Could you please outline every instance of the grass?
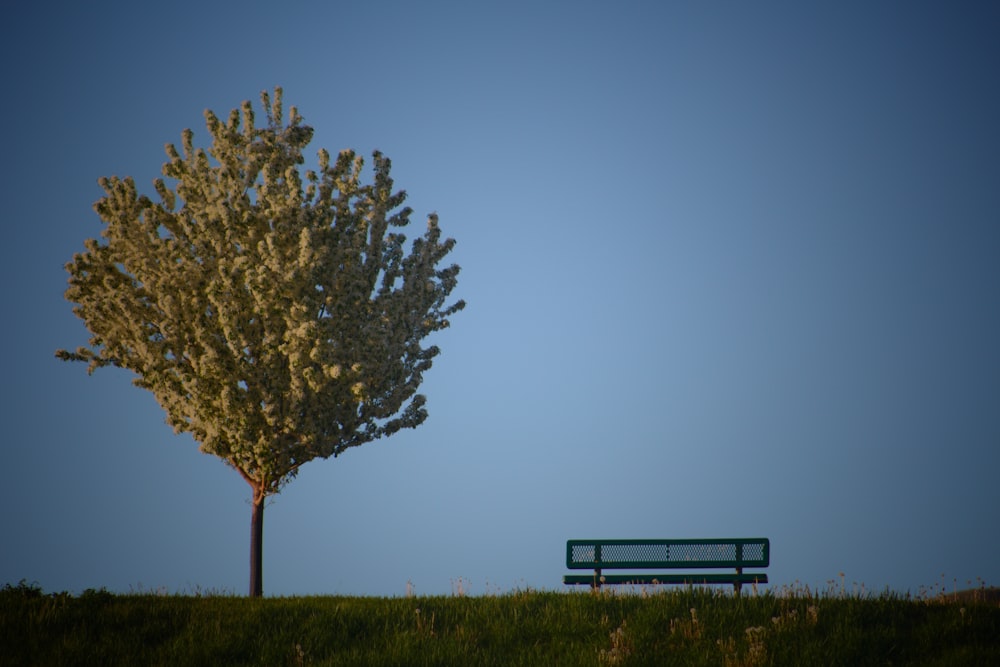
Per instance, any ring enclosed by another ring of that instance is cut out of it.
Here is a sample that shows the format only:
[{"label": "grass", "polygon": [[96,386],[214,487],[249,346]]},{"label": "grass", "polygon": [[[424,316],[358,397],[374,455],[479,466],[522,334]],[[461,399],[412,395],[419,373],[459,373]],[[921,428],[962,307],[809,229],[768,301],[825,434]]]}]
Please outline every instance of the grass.
[{"label": "grass", "polygon": [[829,590],[818,594],[804,588],[745,593],[739,598],[723,591],[694,588],[638,588],[612,593],[514,591],[503,594],[476,596],[371,598],[347,597],[246,598],[227,595],[114,594],[90,590],[78,596],[44,593],[38,586],[22,583],[0,589],[0,665],[620,665],[708,665],[730,667],[769,665],[1000,665],[1000,605],[986,587],[963,594],[908,597],[886,592],[878,596]]}]

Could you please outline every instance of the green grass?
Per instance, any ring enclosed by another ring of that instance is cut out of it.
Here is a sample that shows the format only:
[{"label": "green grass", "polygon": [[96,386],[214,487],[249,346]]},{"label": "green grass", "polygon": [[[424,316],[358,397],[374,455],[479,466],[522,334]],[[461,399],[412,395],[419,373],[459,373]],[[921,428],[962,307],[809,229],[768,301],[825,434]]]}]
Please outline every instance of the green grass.
[{"label": "green grass", "polygon": [[194,596],[142,594],[114,595],[105,591],[88,591],[78,596],[48,593],[23,583],[0,590],[0,665],[681,665],[745,666],[770,665],[1000,665],[1000,604],[984,595],[914,599],[887,593],[878,596],[787,591],[746,593],[740,599],[719,590],[675,588],[665,590],[639,589],[618,593],[512,591],[505,594],[478,596],[371,598],[347,597],[248,598],[216,595]]}]

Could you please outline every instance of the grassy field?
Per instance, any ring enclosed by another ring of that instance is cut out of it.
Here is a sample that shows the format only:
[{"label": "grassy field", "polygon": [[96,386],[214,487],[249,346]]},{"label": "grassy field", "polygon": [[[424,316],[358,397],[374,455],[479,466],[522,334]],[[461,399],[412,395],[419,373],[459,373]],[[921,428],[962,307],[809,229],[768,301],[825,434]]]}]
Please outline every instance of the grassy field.
[{"label": "grassy field", "polygon": [[708,665],[725,667],[774,665],[1000,665],[1000,608],[993,589],[978,589],[962,594],[907,597],[886,593],[875,596],[858,592],[793,590],[745,593],[737,599],[730,593],[695,588],[633,589],[612,593],[515,591],[503,594],[476,596],[371,598],[349,597],[246,598],[227,595],[114,594],[90,590],[78,596],[44,593],[39,587],[23,583],[0,589],[0,665],[651,665]]}]

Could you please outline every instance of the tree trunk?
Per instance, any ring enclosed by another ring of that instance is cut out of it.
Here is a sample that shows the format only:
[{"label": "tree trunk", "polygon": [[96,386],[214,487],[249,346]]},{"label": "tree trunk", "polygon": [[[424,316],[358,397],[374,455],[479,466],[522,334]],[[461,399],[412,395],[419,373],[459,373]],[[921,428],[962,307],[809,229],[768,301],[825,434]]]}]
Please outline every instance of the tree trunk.
[{"label": "tree trunk", "polygon": [[255,490],[252,505],[252,513],[250,547],[250,586],[249,593],[250,597],[262,597],[262,556],[263,534],[263,522],[266,494]]}]

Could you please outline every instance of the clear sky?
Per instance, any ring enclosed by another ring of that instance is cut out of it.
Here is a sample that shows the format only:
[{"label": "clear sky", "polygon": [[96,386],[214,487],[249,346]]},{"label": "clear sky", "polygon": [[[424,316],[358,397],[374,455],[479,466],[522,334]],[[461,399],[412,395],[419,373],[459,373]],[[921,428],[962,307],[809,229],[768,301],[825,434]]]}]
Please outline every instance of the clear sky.
[{"label": "clear sky", "polygon": [[765,536],[772,540],[771,584],[846,582],[915,593],[926,585],[1000,584],[1000,10],[992,2],[505,2],[329,2],[19,3],[0,24],[3,151],[2,329],[0,582],[35,581],[47,590],[247,591],[249,562],[250,490],[238,474],[171,431],[152,395],[132,386],[127,372],[59,362],[52,353],[86,343],[87,333],[63,297],[66,263],[101,226],[90,205],[101,196],[98,177],[131,174],[148,194],[165,158],[163,148],[189,126],[204,144],[204,108],[222,114],[278,84],[316,132],[312,148],[381,150],[391,157],[396,185],[409,191],[416,233],[434,210],[463,270],[455,293],[469,304],[434,341],[443,349],[423,385],[431,415],[424,426],[308,466],[265,511],[264,589],[267,594],[404,595],[409,580],[417,594],[506,591],[518,587],[560,589],[569,538]]}]

